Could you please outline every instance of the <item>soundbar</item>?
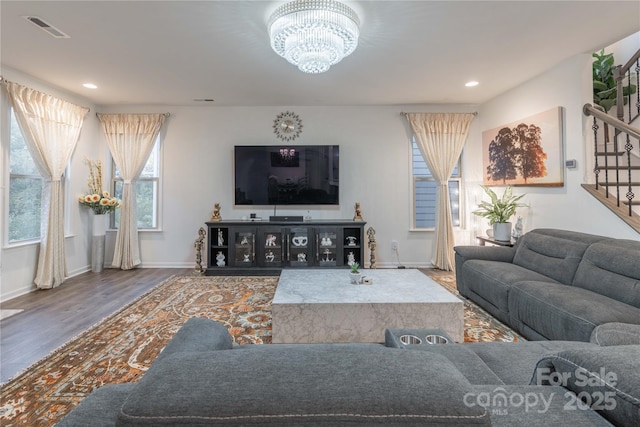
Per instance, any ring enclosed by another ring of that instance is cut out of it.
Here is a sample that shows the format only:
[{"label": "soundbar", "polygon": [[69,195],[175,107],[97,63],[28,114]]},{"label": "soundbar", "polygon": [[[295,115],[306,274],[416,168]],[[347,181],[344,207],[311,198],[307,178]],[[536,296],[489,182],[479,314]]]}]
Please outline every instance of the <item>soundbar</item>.
[{"label": "soundbar", "polygon": [[270,222],[302,222],[303,220],[303,216],[270,216],[269,219]]}]

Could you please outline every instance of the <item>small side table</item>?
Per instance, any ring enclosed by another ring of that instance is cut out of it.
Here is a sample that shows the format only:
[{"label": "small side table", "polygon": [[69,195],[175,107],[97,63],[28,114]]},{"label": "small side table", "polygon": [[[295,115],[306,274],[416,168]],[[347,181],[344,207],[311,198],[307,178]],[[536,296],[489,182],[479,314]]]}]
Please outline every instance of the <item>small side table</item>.
[{"label": "small side table", "polygon": [[476,236],[476,240],[477,240],[479,245],[484,247],[487,243],[499,246],[512,247],[513,247],[515,242],[513,240],[507,241],[499,241],[489,237],[481,236]]}]

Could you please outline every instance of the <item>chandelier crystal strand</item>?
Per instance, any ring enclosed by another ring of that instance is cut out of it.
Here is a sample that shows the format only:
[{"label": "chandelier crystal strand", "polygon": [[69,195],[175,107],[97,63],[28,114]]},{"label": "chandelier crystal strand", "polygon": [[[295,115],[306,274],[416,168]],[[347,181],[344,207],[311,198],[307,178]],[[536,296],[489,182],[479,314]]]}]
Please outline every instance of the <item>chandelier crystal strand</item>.
[{"label": "chandelier crystal strand", "polygon": [[320,73],[325,72],[333,65],[339,62],[354,51],[358,43],[360,20],[353,10],[344,4],[333,0],[297,0],[280,6],[271,16],[268,24],[271,40],[271,45],[274,51],[305,73]]}]

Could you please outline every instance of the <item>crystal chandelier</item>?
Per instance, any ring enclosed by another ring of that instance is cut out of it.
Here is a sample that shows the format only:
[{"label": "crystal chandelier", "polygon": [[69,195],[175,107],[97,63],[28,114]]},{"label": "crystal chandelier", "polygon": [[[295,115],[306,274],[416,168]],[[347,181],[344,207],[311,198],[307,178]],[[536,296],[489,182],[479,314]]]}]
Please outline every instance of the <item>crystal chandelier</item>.
[{"label": "crystal chandelier", "polygon": [[297,0],[285,4],[276,9],[270,17],[268,25],[271,41],[271,47],[281,56],[304,72],[309,73],[319,73],[326,72],[330,67],[352,53],[357,46],[359,33],[359,18],[353,10],[344,4],[333,0]]}]

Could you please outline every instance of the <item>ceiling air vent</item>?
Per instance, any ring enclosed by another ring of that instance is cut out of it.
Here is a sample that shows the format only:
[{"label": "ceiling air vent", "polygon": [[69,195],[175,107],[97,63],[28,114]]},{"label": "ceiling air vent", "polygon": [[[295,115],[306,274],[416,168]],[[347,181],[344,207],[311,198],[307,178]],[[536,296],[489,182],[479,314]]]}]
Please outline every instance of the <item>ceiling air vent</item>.
[{"label": "ceiling air vent", "polygon": [[25,16],[24,18],[46,32],[50,35],[55,38],[70,38],[70,36],[66,34],[57,28],[51,25],[45,21],[38,17],[34,16]]}]

